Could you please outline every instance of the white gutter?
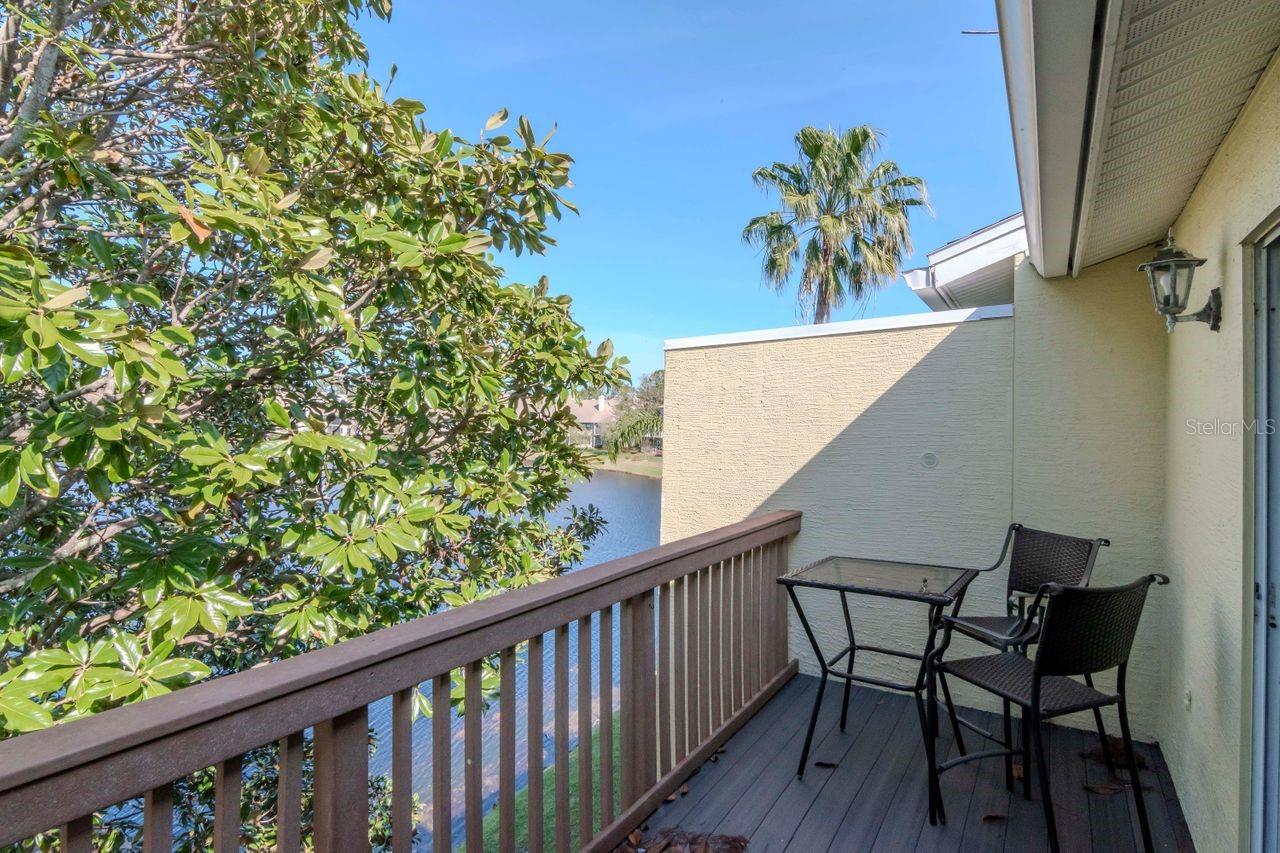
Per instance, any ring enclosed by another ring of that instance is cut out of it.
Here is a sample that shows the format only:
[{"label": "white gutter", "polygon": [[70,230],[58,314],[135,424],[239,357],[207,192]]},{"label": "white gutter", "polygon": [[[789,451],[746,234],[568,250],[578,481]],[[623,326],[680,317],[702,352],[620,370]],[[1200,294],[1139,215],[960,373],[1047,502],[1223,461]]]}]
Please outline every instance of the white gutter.
[{"label": "white gutter", "polygon": [[1027,230],[1029,259],[1044,278],[1068,274],[1084,160],[1088,114],[1092,105],[1090,82],[1094,53],[1094,31],[1101,0],[996,0],[1014,147]]}]

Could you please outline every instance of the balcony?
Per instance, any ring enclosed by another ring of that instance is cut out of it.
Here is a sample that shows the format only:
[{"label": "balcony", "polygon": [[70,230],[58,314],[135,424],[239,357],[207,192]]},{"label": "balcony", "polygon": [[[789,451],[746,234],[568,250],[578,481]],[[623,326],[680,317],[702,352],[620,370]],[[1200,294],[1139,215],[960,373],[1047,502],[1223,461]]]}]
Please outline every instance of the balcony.
[{"label": "balcony", "polygon": [[[845,732],[837,728],[839,693],[831,690],[821,716],[811,770],[799,781],[794,768],[816,684],[788,655],[785,598],[775,580],[788,567],[787,546],[802,524],[798,512],[774,512],[428,618],[378,631],[359,639],[0,743],[0,845],[59,831],[65,852],[94,849],[94,814],[110,815],[127,803],[139,811],[147,849],[168,849],[189,830],[175,819],[174,782],[211,767],[215,770],[212,835],[185,842],[226,853],[241,849],[243,811],[267,807],[280,850],[356,851],[370,849],[370,710],[389,702],[389,736],[375,739],[375,755],[389,757],[391,849],[611,850],[634,841],[636,828],[746,836],[752,849],[1039,849],[1045,842],[1037,803],[1006,792],[997,761],[971,765],[944,777],[943,793],[951,819],[945,826],[928,826],[923,748],[917,721],[903,696],[864,689],[856,691]],[[1127,849],[1136,837],[1128,794],[1081,754],[1096,743],[1077,731],[1053,727],[1051,760],[1066,849]],[[1144,746],[1153,827],[1161,850],[1192,846],[1158,748]],[[247,753],[278,770],[278,785],[265,807],[243,796]],[[415,723],[412,708],[416,689],[429,693],[433,715]],[[464,697],[460,743],[454,743],[455,683]],[[496,661],[499,688],[492,697],[484,682],[485,661]]]}]

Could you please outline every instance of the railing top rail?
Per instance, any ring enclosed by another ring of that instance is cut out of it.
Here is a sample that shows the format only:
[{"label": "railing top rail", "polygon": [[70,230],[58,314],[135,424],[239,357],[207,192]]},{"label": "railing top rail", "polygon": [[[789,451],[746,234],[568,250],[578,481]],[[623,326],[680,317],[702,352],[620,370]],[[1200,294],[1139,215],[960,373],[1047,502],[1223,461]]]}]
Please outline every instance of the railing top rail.
[{"label": "railing top rail", "polygon": [[[407,686],[481,657],[524,639],[590,612],[586,607],[606,606],[736,553],[799,532],[802,515],[799,511],[775,511],[445,612],[384,629],[270,665],[225,676],[166,695],[0,742],[0,803],[10,791],[117,755],[204,726],[211,730],[167,767],[146,766],[146,776],[159,776],[187,764],[164,782],[223,758],[222,752],[252,748],[287,733],[265,732],[262,741],[240,743],[246,736],[239,724],[250,712],[258,719],[277,719],[276,727],[313,725],[336,711],[316,701],[317,688],[332,682],[339,713],[386,695],[387,677],[399,661],[422,663],[421,653],[442,649],[437,671],[399,673]],[[279,720],[279,711],[290,696],[296,696],[299,709]],[[138,778],[136,791],[145,790],[152,782]],[[367,670],[370,677],[360,681],[347,677]],[[101,792],[104,805],[114,801],[114,793]]]}]

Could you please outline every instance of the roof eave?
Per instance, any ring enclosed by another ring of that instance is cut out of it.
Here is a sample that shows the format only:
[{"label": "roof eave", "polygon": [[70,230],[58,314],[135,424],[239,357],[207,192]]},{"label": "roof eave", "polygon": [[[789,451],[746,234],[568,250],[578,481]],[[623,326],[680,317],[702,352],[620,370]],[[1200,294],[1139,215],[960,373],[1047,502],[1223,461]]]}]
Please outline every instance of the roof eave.
[{"label": "roof eave", "polygon": [[996,0],[1014,149],[1027,232],[1029,259],[1045,278],[1068,273],[1075,222],[1091,90],[1090,84],[1097,5],[1091,2],[1051,2],[1047,0]]}]

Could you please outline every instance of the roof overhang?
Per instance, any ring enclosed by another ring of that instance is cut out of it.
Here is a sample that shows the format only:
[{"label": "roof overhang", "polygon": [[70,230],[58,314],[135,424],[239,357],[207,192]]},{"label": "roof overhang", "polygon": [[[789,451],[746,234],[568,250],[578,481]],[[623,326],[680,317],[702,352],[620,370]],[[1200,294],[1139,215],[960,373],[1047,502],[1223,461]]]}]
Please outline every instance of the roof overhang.
[{"label": "roof overhang", "polygon": [[903,276],[911,290],[932,310],[941,311],[1012,303],[1013,297],[1014,265],[1017,257],[1027,253],[1026,231],[1022,214],[1016,214],[949,243],[927,254],[928,266],[904,271]]},{"label": "roof overhang", "polygon": [[1028,255],[1034,266],[1046,277],[1067,274],[1089,94],[1097,3],[1077,0],[996,0],[1014,147],[1027,230]]},{"label": "roof overhang", "polygon": [[1185,0],[996,0],[1013,136],[1032,264],[1046,277],[1075,274],[1085,267],[1155,242],[1177,217],[1280,44],[1280,5],[1273,0],[1202,3]]}]

